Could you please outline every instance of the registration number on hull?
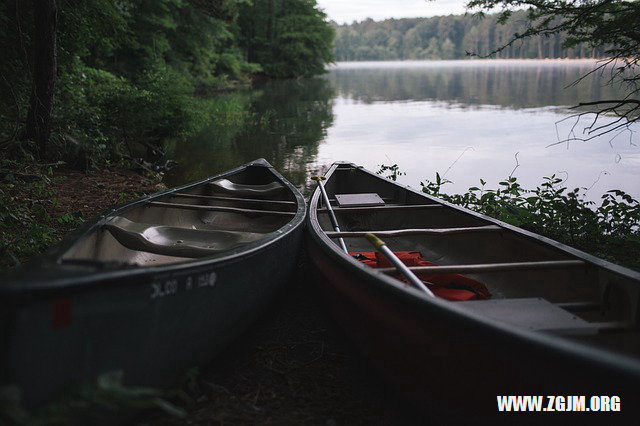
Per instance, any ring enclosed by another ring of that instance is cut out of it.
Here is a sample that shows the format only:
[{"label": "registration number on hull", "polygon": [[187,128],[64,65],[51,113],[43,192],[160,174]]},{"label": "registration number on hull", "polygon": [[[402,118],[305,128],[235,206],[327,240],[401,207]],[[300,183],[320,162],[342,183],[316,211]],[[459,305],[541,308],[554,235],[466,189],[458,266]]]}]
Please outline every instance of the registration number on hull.
[{"label": "registration number on hull", "polygon": [[151,293],[150,299],[154,299],[174,295],[182,291],[190,291],[196,288],[210,287],[210,288],[215,286],[217,276],[215,272],[208,272],[189,276],[180,279],[174,278],[155,282],[150,285]]}]

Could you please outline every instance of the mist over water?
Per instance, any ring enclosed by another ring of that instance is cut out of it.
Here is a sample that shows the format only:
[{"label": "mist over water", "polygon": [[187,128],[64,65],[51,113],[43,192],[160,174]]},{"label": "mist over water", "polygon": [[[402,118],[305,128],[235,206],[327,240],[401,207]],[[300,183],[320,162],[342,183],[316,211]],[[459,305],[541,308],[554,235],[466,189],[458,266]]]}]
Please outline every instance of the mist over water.
[{"label": "mist over water", "polygon": [[[182,162],[211,174],[232,167],[221,158],[232,158],[235,166],[263,155],[302,189],[310,190],[309,176],[322,171],[334,161],[352,161],[374,171],[382,164],[397,164],[405,174],[398,180],[419,190],[421,181],[434,178],[436,172],[453,182],[442,187],[446,193],[464,192],[484,179],[490,189],[512,173],[526,188],[540,185],[543,177],[554,174],[566,180],[567,187],[588,187],[587,198],[597,200],[605,190],[620,189],[640,198],[640,138],[635,131],[608,135],[585,142],[557,143],[572,136],[583,137],[582,130],[591,120],[568,119],[575,111],[568,108],[582,101],[619,98],[625,93],[618,87],[607,85],[607,75],[593,74],[574,84],[597,65],[592,61],[407,61],[339,63],[331,67],[326,75],[319,79],[271,82],[258,88],[248,106],[252,120],[225,141],[205,130],[200,138],[198,156],[191,156],[188,144],[182,148]],[[202,149],[202,140],[207,140],[206,149]]]}]

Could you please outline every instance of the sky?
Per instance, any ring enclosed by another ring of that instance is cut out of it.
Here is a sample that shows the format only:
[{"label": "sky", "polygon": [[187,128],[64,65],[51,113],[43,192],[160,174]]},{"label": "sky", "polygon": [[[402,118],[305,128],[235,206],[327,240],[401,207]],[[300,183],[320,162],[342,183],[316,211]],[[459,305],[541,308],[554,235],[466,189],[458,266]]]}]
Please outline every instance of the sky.
[{"label": "sky", "polygon": [[350,23],[355,20],[361,21],[369,17],[377,21],[389,18],[422,17],[426,17],[440,15],[459,14],[463,14],[465,11],[464,5],[467,0],[433,0],[429,1],[425,0],[317,0],[319,7],[324,10],[330,20],[334,20],[338,23]]}]

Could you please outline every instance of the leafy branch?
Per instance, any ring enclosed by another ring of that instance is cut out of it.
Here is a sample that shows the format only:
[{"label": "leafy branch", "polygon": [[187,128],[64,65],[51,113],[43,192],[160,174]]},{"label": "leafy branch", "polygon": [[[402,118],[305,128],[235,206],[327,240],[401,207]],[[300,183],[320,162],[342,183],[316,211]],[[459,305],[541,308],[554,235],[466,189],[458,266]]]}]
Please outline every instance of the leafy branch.
[{"label": "leafy branch", "polygon": [[[593,108],[593,110],[580,113],[572,117],[593,116],[593,122],[583,130],[589,135],[585,138],[568,138],[558,143],[567,142],[571,140],[589,140],[607,133],[630,129],[630,125],[640,120],[640,100],[632,98],[640,91],[640,73],[639,69],[640,35],[637,24],[640,13],[640,2],[624,0],[471,0],[466,4],[469,10],[478,10],[478,15],[483,16],[483,12],[500,8],[499,22],[505,24],[517,9],[526,9],[527,27],[523,32],[513,34],[509,41],[488,53],[481,55],[475,53],[471,54],[482,57],[491,57],[519,41],[533,37],[547,37],[562,33],[567,35],[563,46],[569,48],[583,44],[593,47],[604,47],[607,59],[599,62],[595,68],[571,84],[577,84],[589,75],[600,72],[603,77],[605,72],[610,72],[606,84],[619,84],[626,89],[627,94],[623,99],[584,101],[572,108]],[[612,122],[601,123],[602,116],[612,116],[618,118]]]},{"label": "leafy branch", "polygon": [[516,177],[511,176],[498,184],[497,189],[486,189],[486,181],[480,179],[481,187],[472,187],[464,194],[447,194],[442,192],[442,186],[450,182],[442,179],[437,172],[434,181],[427,180],[421,184],[423,192],[440,198],[446,201],[546,236],[573,246],[598,256],[640,270],[640,202],[621,190],[610,190],[603,194],[599,205],[584,198],[588,188],[576,188],[569,191],[564,184],[565,180],[554,175],[545,177],[543,183],[534,189],[525,189],[518,182]]}]

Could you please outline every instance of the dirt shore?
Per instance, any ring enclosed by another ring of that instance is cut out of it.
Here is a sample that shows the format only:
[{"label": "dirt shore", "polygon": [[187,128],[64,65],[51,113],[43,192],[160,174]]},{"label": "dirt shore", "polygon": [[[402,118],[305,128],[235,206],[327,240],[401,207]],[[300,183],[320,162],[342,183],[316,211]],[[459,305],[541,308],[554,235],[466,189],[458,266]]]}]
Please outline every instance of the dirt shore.
[{"label": "dirt shore", "polygon": [[143,176],[133,171],[118,169],[116,170],[106,170],[93,174],[86,174],[82,172],[70,170],[62,170],[57,172],[52,182],[51,188],[57,195],[58,202],[53,213],[60,213],[79,211],[85,219],[90,219],[111,207],[137,198],[145,194],[150,194],[165,189],[165,185],[158,180]]}]

